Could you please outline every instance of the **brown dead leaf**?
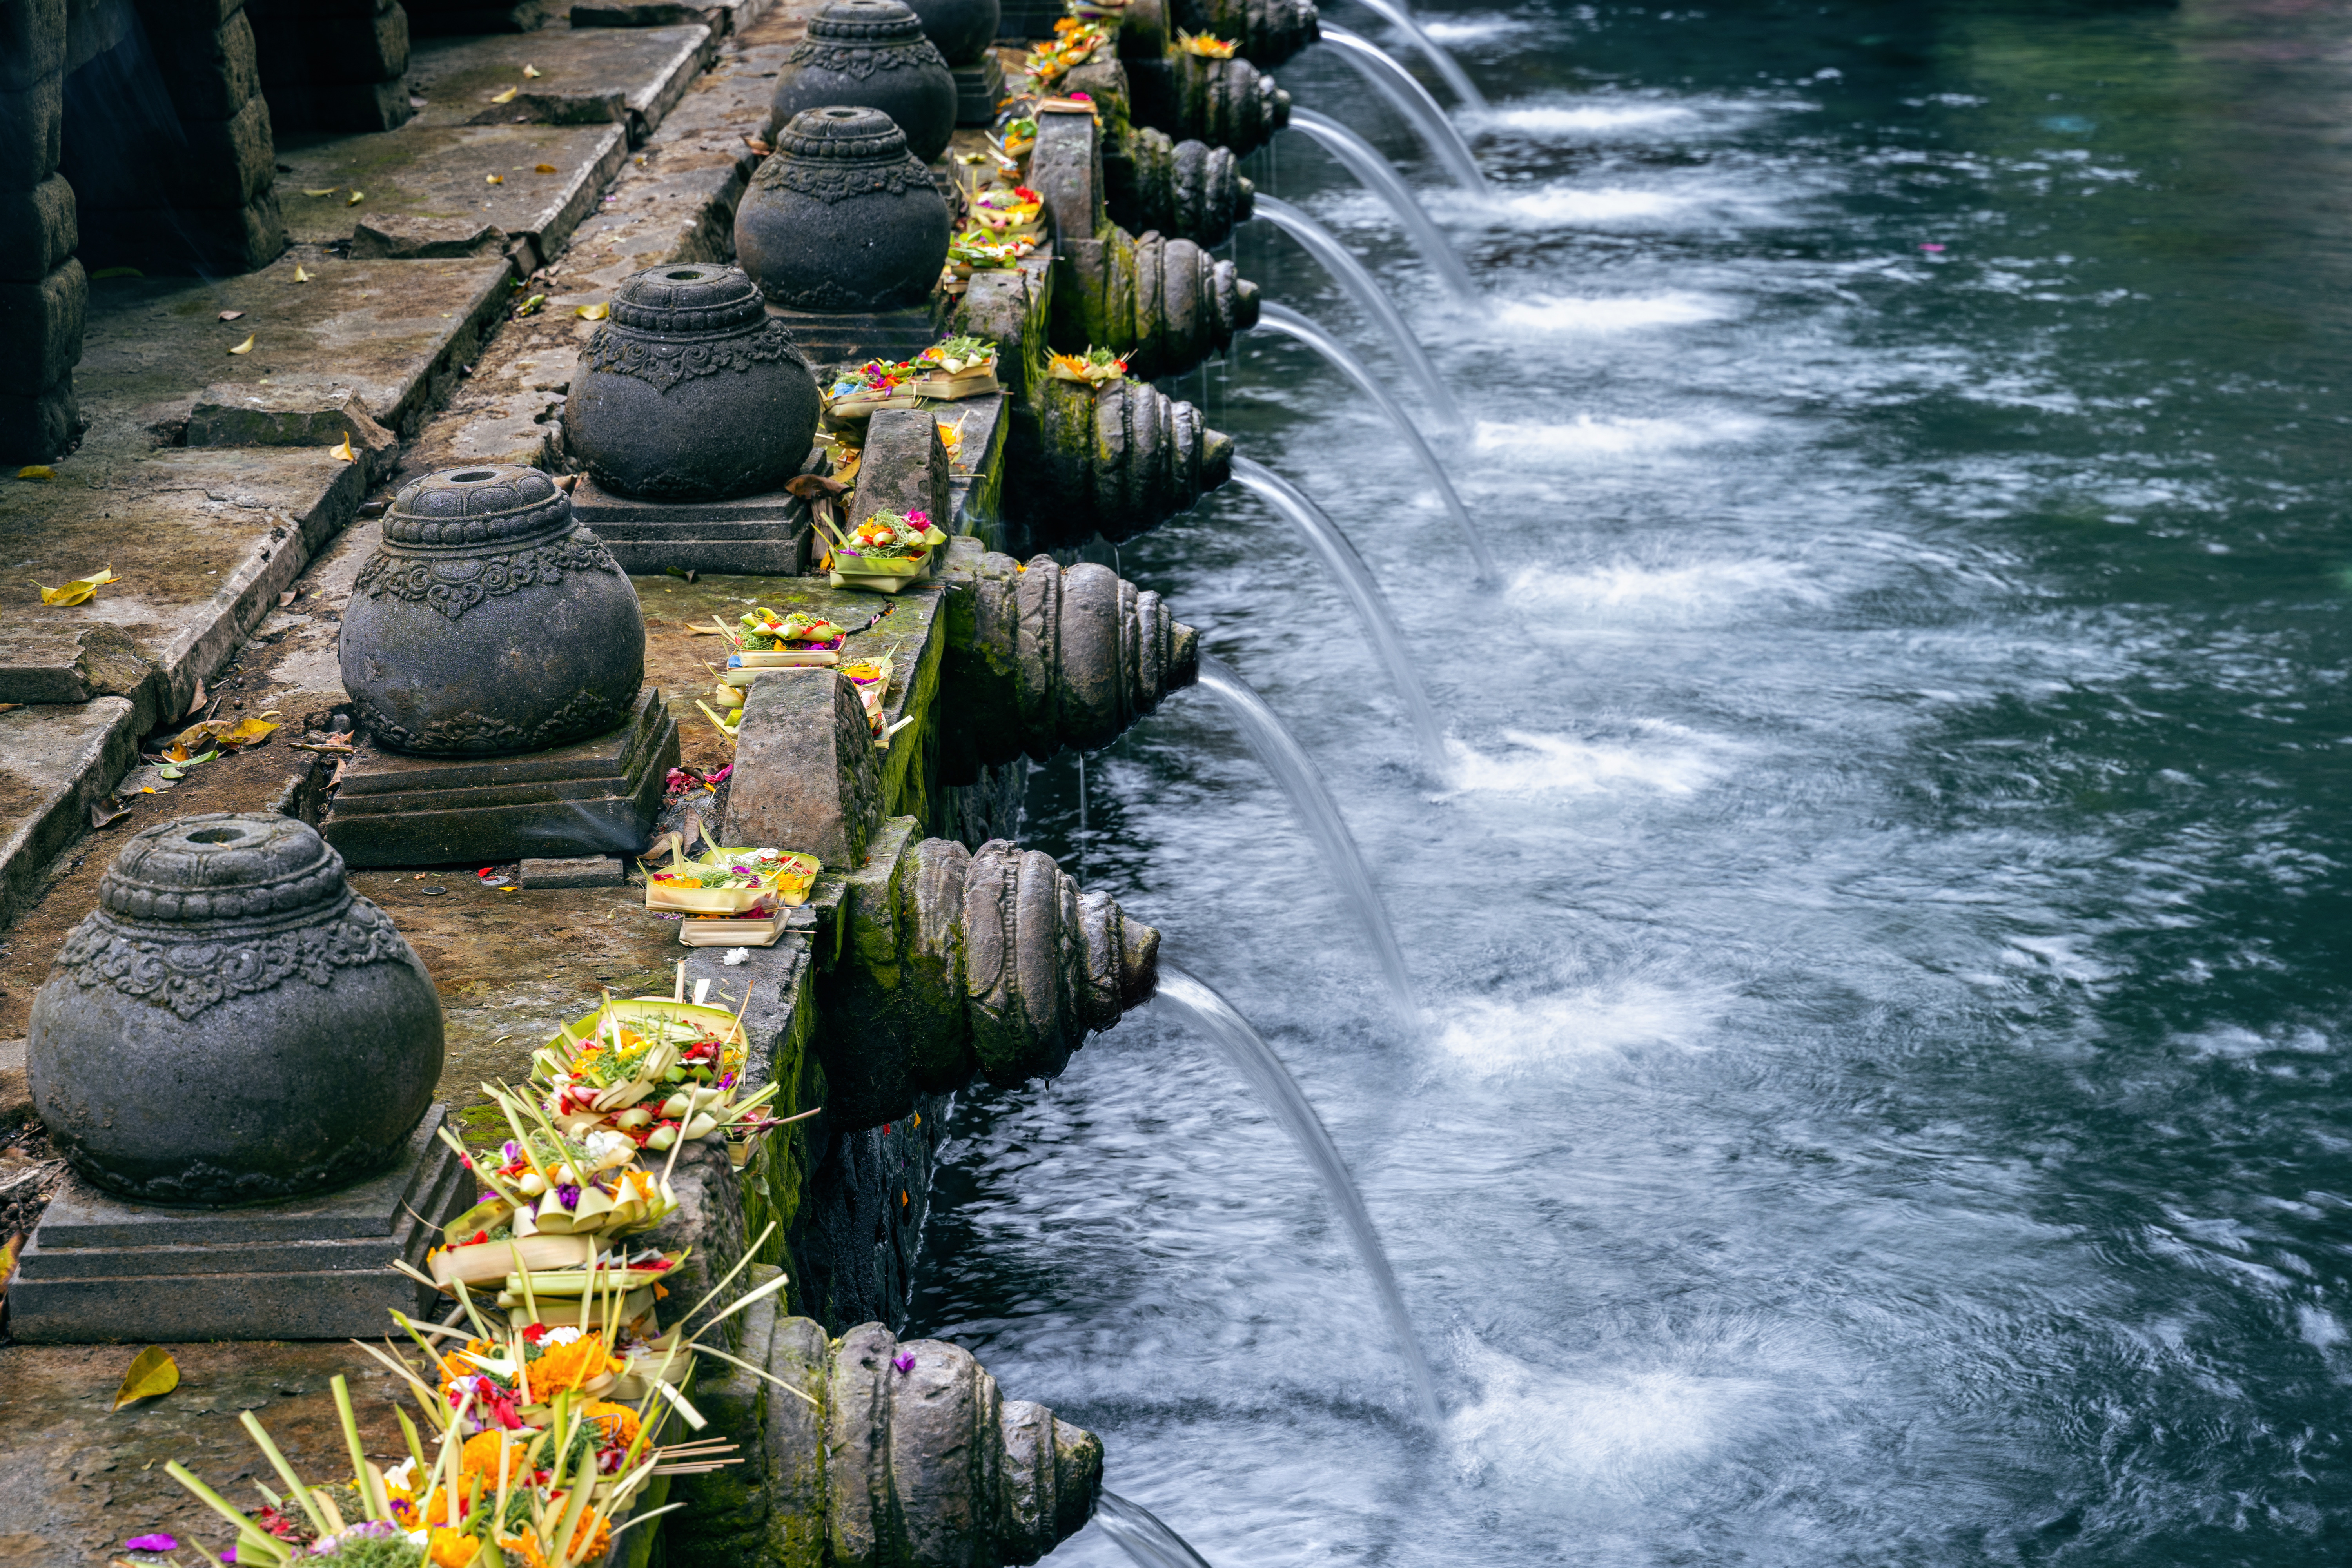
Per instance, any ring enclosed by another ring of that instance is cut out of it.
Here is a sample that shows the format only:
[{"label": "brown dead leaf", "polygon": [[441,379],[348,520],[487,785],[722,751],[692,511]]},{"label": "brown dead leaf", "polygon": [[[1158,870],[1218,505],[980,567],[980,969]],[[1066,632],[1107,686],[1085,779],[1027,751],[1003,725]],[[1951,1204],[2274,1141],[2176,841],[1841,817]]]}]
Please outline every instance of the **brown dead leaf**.
[{"label": "brown dead leaf", "polygon": [[173,739],[173,750],[192,753],[204,749],[235,750],[264,743],[279,726],[261,719],[249,717],[239,720],[208,719],[188,728]]},{"label": "brown dead leaf", "polygon": [[110,1409],[117,1411],[141,1399],[157,1397],[169,1393],[178,1386],[180,1380],[179,1369],[169,1353],[158,1346],[148,1346],[133,1358],[121,1384]]},{"label": "brown dead leaf", "polygon": [[542,163],[535,165],[534,172],[540,174],[553,174],[558,172],[557,167],[551,163]]},{"label": "brown dead leaf", "polygon": [[204,681],[200,679],[196,685],[190,707],[180,717],[184,720],[193,715],[204,708],[206,699],[206,689]]}]

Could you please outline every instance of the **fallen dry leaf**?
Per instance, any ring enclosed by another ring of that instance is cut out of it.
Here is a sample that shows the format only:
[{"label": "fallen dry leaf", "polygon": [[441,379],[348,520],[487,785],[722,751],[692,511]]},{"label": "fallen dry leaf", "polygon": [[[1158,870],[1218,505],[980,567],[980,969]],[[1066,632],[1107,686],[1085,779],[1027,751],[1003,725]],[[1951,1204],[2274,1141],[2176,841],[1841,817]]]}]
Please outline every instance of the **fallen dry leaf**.
[{"label": "fallen dry leaf", "polygon": [[505,104],[512,101],[519,95],[519,88],[509,88],[490,97],[489,101],[495,104]]},{"label": "fallen dry leaf", "polygon": [[130,808],[121,803],[118,794],[110,793],[102,799],[91,802],[89,808],[90,826],[93,830],[102,829],[130,815]]},{"label": "fallen dry leaf", "polygon": [[134,1357],[121,1382],[110,1409],[118,1410],[140,1399],[160,1396],[176,1389],[180,1380],[178,1367],[169,1353],[159,1346],[149,1346]]},{"label": "fallen dry leaf", "polygon": [[52,480],[56,478],[54,468],[46,465],[30,465],[18,468],[16,475],[17,479],[26,480]]},{"label": "fallen dry leaf", "polygon": [[575,313],[578,317],[592,321],[602,321],[607,319],[609,312],[609,303],[601,301],[592,304],[577,307]]},{"label": "fallen dry leaf", "polygon": [[294,281],[298,283],[308,282],[311,277],[299,262],[294,276]]},{"label": "fallen dry leaf", "polygon": [[[263,743],[281,726],[259,718],[250,717],[238,720],[208,719],[188,728],[174,738],[172,750],[176,752],[194,753],[198,748],[233,750]],[[173,756],[172,761],[194,761],[194,757]]]},{"label": "fallen dry leaf", "polygon": [[243,355],[249,353],[255,345],[257,335],[249,335],[247,339],[228,351],[232,354]]},{"label": "fallen dry leaf", "polygon": [[206,698],[206,689],[204,681],[200,679],[196,685],[191,705],[180,717],[184,720],[198,711],[205,706]]},{"label": "fallen dry leaf", "polygon": [[360,205],[363,198],[363,192],[354,189],[346,201],[346,205]]},{"label": "fallen dry leaf", "polygon": [[356,462],[357,455],[352,447],[350,435],[347,433],[341,442],[331,451],[331,456],[347,463]]},{"label": "fallen dry leaf", "polygon": [[486,175],[486,184],[498,185],[503,184],[503,176],[495,174]]},{"label": "fallen dry leaf", "polygon": [[89,600],[98,586],[120,581],[109,566],[88,577],[69,581],[54,589],[38,585],[44,605],[62,606],[78,605]]},{"label": "fallen dry leaf", "polygon": [[330,187],[321,189],[304,189],[302,194],[310,197],[325,197],[335,194],[341,187]]},{"label": "fallen dry leaf", "polygon": [[556,166],[551,163],[542,163],[535,165],[534,172],[540,174],[553,174],[558,172]]},{"label": "fallen dry leaf", "polygon": [[532,65],[526,63],[521,69],[521,73],[526,79],[535,79],[542,74]]},{"label": "fallen dry leaf", "polygon": [[242,310],[226,310],[218,313],[217,320],[223,322],[233,321],[242,318],[246,312]]}]

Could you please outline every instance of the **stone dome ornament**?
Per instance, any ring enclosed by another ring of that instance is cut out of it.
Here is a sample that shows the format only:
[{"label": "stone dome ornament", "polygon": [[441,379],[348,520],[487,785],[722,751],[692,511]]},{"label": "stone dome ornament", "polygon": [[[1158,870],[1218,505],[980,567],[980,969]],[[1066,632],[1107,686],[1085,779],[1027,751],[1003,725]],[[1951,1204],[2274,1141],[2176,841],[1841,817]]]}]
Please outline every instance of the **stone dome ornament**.
[{"label": "stone dome ornament", "polygon": [[819,416],[819,395],[809,364],[786,328],[769,315],[760,289],[740,268],[721,265],[673,265],[650,268],[626,278],[612,298],[609,319],[591,335],[572,381],[563,417],[566,443],[600,487],[625,496],[667,501],[722,500],[776,489],[799,470],[809,455]]},{"label": "stone dome ornament", "polygon": [[923,19],[898,0],[834,0],[807,23],[805,37],[792,48],[777,76],[769,127],[772,134],[805,110],[830,106],[865,107],[881,110],[904,132],[907,144],[918,160],[926,164],[940,156],[954,131],[957,115],[956,87],[946,58],[925,34]]},{"label": "stone dome ornament", "polygon": [[444,1054],[442,1011],[429,973],[385,914],[347,887],[342,859],[305,823],[278,815],[215,813],[144,828],[131,838],[100,881],[100,906],[69,934],[32,1005],[27,1066],[37,1111],[77,1172],[101,1189],[145,1203],[215,1205],[302,1196],[358,1181],[394,1163],[428,1107]]},{"label": "stone dome ornament", "polygon": [[908,138],[886,113],[872,108],[834,106],[800,111],[778,134],[775,153],[761,164],[737,212],[735,233],[739,259],[771,301],[791,310],[831,312],[870,311],[919,304],[927,300],[945,262],[950,233],[947,204],[924,164],[908,152]]},{"label": "stone dome ornament", "polygon": [[360,569],[341,625],[339,649],[342,680],[373,742],[392,751],[428,756],[506,754],[543,750],[613,730],[628,717],[643,681],[645,632],[635,591],[602,544],[572,519],[570,498],[535,468],[487,466],[429,474],[399,490],[383,522],[383,542]]}]

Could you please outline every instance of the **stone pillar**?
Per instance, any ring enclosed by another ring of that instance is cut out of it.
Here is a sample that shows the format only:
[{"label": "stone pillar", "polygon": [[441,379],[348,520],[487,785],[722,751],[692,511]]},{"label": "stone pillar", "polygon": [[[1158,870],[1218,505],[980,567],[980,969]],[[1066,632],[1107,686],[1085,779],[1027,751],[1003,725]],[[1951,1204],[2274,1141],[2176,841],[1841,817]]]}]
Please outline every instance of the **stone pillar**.
[{"label": "stone pillar", "polygon": [[274,136],[268,104],[262,95],[254,34],[240,0],[107,0],[97,10],[107,29],[67,81],[63,164],[79,197],[81,256],[91,266],[131,265],[146,270],[250,271],[283,251],[287,237],[275,195]]},{"label": "stone pillar", "polygon": [[68,35],[66,0],[0,0],[0,361],[10,372],[0,390],[0,464],[39,463],[65,455],[79,441],[83,424],[73,391],[71,369],[80,357],[88,284],[82,266],[73,256],[79,239],[76,193],[59,171]]},{"label": "stone pillar", "polygon": [[246,9],[255,36],[261,79],[276,129],[365,132],[395,129],[414,115],[404,78],[411,42],[408,15],[395,0],[247,0]]}]

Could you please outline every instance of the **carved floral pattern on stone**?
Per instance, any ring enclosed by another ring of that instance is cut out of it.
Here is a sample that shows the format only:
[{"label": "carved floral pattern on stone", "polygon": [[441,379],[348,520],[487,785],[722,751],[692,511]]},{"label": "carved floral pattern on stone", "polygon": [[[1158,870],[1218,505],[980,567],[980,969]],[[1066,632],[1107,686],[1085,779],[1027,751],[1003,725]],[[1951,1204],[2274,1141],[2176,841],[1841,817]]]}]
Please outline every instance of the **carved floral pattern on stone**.
[{"label": "carved floral pattern on stone", "polygon": [[57,967],[80,985],[92,989],[106,985],[168,1008],[186,1021],[230,996],[267,991],[297,978],[324,988],[341,966],[405,961],[409,951],[388,918],[371,904],[357,900],[332,921],[261,937],[163,942],[129,935],[105,920],[89,921],[73,931],[57,957]]},{"label": "carved floral pattern on stone", "polygon": [[583,689],[572,696],[551,715],[527,730],[509,721],[467,710],[439,720],[421,730],[410,730],[365,700],[355,700],[361,729],[382,742],[400,752],[428,755],[533,752],[613,729],[626,716],[635,693],[615,700],[595,690]]},{"label": "carved floral pattern on stone", "polygon": [[575,531],[551,544],[499,554],[444,563],[377,552],[362,565],[354,581],[354,589],[376,599],[388,595],[405,601],[425,603],[453,621],[483,601],[541,584],[558,584],[565,572],[602,571],[620,575],[620,569],[604,545],[591,534]]},{"label": "carved floral pattern on stone", "polygon": [[816,68],[865,82],[877,70],[919,69],[932,66],[948,69],[944,57],[926,39],[919,37],[910,43],[874,45],[804,39],[786,57],[789,64]]},{"label": "carved floral pattern on stone", "polygon": [[673,342],[599,328],[583,352],[582,373],[607,371],[635,377],[662,393],[685,381],[726,371],[747,372],[759,363],[781,361],[806,365],[806,360],[783,325],[771,321],[751,332],[717,342]]},{"label": "carved floral pattern on stone", "polygon": [[853,163],[825,159],[772,156],[761,164],[754,181],[764,189],[785,189],[830,204],[877,192],[898,195],[911,190],[933,188],[929,169],[908,153],[893,163]]}]

